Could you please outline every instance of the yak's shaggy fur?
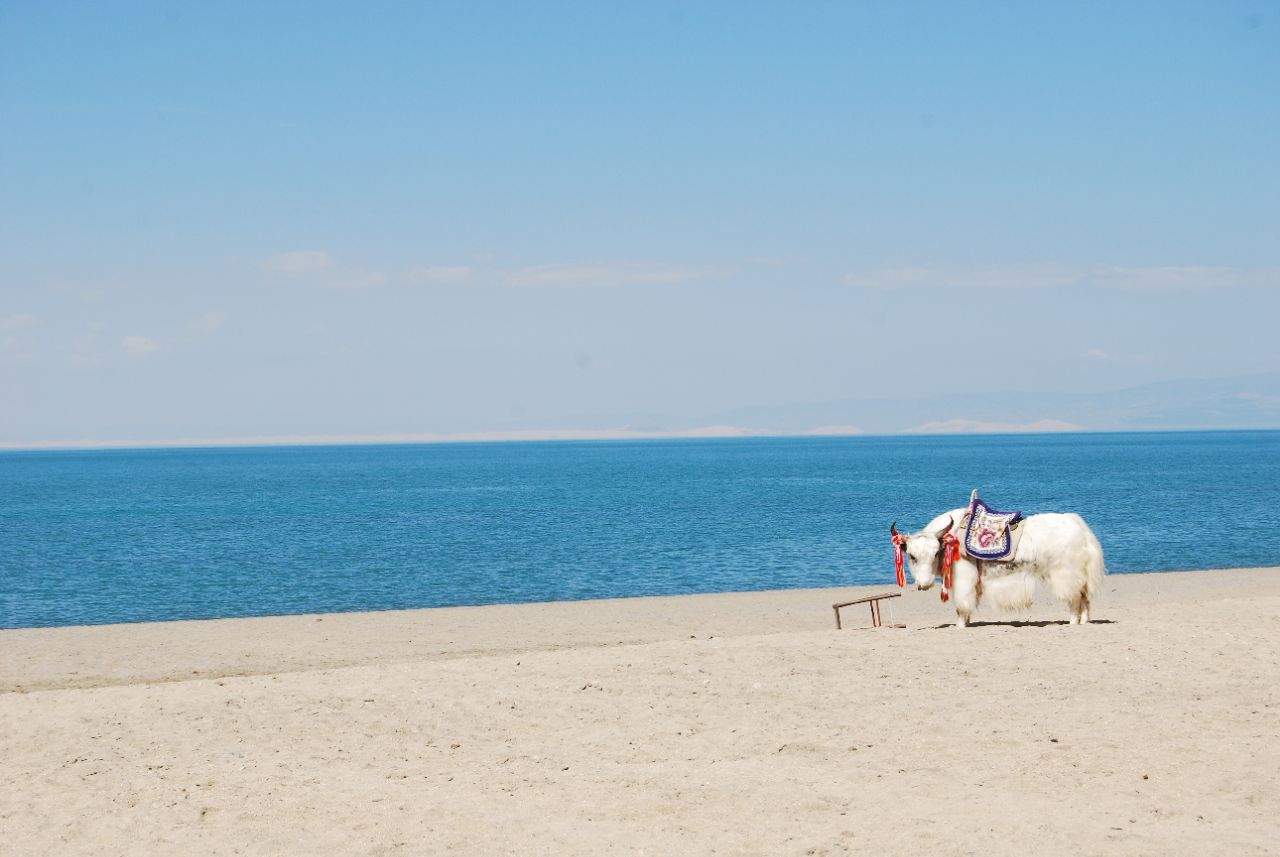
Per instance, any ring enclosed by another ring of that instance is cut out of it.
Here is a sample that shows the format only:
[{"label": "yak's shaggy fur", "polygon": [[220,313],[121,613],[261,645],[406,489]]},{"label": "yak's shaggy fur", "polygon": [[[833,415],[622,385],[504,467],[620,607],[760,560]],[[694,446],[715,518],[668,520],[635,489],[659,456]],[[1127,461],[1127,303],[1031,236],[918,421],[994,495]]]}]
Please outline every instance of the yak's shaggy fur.
[{"label": "yak's shaggy fur", "polygon": [[[977,606],[984,601],[1004,610],[1024,609],[1031,605],[1037,579],[1045,581],[1055,596],[1070,607],[1072,624],[1088,623],[1090,604],[1101,592],[1105,569],[1103,551],[1098,539],[1079,515],[1051,513],[1029,516],[1021,525],[1023,530],[1016,558],[1013,562],[983,561],[981,573],[973,560],[962,556],[954,565],[951,596],[958,616],[957,627],[965,627]],[[908,536],[905,548],[916,589],[927,590],[933,586],[940,570],[941,540],[961,519],[967,510],[962,508],[937,516],[924,530]]]}]

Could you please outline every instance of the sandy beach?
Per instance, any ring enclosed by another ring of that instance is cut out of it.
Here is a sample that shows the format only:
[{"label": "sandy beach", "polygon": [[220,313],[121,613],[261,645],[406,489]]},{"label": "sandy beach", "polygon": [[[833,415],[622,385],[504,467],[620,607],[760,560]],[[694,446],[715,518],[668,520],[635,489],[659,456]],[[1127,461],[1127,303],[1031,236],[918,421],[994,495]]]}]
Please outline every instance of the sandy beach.
[{"label": "sandy beach", "polygon": [[977,626],[958,631],[934,591],[892,601],[892,617],[908,628],[871,630],[863,607],[847,608],[845,631],[835,631],[830,604],[892,587],[804,590],[591,602],[0,631],[0,835],[10,855],[233,854],[269,855],[600,854],[826,855],[831,854],[1275,854],[1280,827],[1280,569],[1111,576],[1091,626],[1067,626],[1064,609],[1043,599],[1029,615],[979,614]]}]

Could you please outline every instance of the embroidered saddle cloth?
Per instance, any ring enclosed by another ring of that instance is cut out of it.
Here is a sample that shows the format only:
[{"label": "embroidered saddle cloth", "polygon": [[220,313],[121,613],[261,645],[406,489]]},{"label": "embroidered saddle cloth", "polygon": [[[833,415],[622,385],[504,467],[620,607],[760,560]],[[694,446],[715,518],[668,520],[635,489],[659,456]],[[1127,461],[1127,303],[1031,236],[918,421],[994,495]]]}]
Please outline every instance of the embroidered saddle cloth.
[{"label": "embroidered saddle cloth", "polygon": [[993,509],[977,498],[975,492],[968,511],[961,521],[960,528],[964,533],[961,543],[962,551],[973,559],[1008,561],[1015,559],[1022,532],[1021,524],[1023,520],[1021,512],[1001,512]]}]

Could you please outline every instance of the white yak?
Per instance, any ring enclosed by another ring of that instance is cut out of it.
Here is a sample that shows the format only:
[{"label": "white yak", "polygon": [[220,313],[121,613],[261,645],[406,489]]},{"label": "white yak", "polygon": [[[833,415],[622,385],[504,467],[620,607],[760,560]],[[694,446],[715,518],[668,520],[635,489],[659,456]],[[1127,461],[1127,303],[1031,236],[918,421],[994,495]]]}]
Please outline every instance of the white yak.
[{"label": "white yak", "polygon": [[[1046,513],[1029,516],[1019,525],[1022,532],[1014,562],[983,560],[980,567],[972,558],[962,555],[954,562],[951,594],[958,618],[956,627],[966,627],[979,603],[985,601],[1005,610],[1025,609],[1031,605],[1037,579],[1045,581],[1055,596],[1071,608],[1071,624],[1088,623],[1090,604],[1101,592],[1105,568],[1102,548],[1095,535],[1079,515],[1072,513]],[[939,515],[920,532],[905,536],[904,549],[917,590],[929,590],[934,584],[942,565],[941,540],[957,526],[968,510],[961,508]],[[965,534],[957,530],[956,536],[962,540]],[[895,525],[890,528],[894,536],[898,536]]]}]

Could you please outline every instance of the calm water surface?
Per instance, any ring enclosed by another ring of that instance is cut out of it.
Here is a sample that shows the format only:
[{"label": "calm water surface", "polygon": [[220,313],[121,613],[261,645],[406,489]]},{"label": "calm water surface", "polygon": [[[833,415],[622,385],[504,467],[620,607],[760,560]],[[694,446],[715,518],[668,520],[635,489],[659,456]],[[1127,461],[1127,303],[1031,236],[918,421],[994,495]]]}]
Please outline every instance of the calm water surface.
[{"label": "calm water surface", "polygon": [[1280,565],[1280,432],[1204,433],[877,438],[764,439],[0,453],[0,627],[12,627],[359,610],[892,582],[888,524],[917,529],[941,511],[964,504],[973,486],[996,508],[1080,512],[1100,536],[1111,572]]}]

